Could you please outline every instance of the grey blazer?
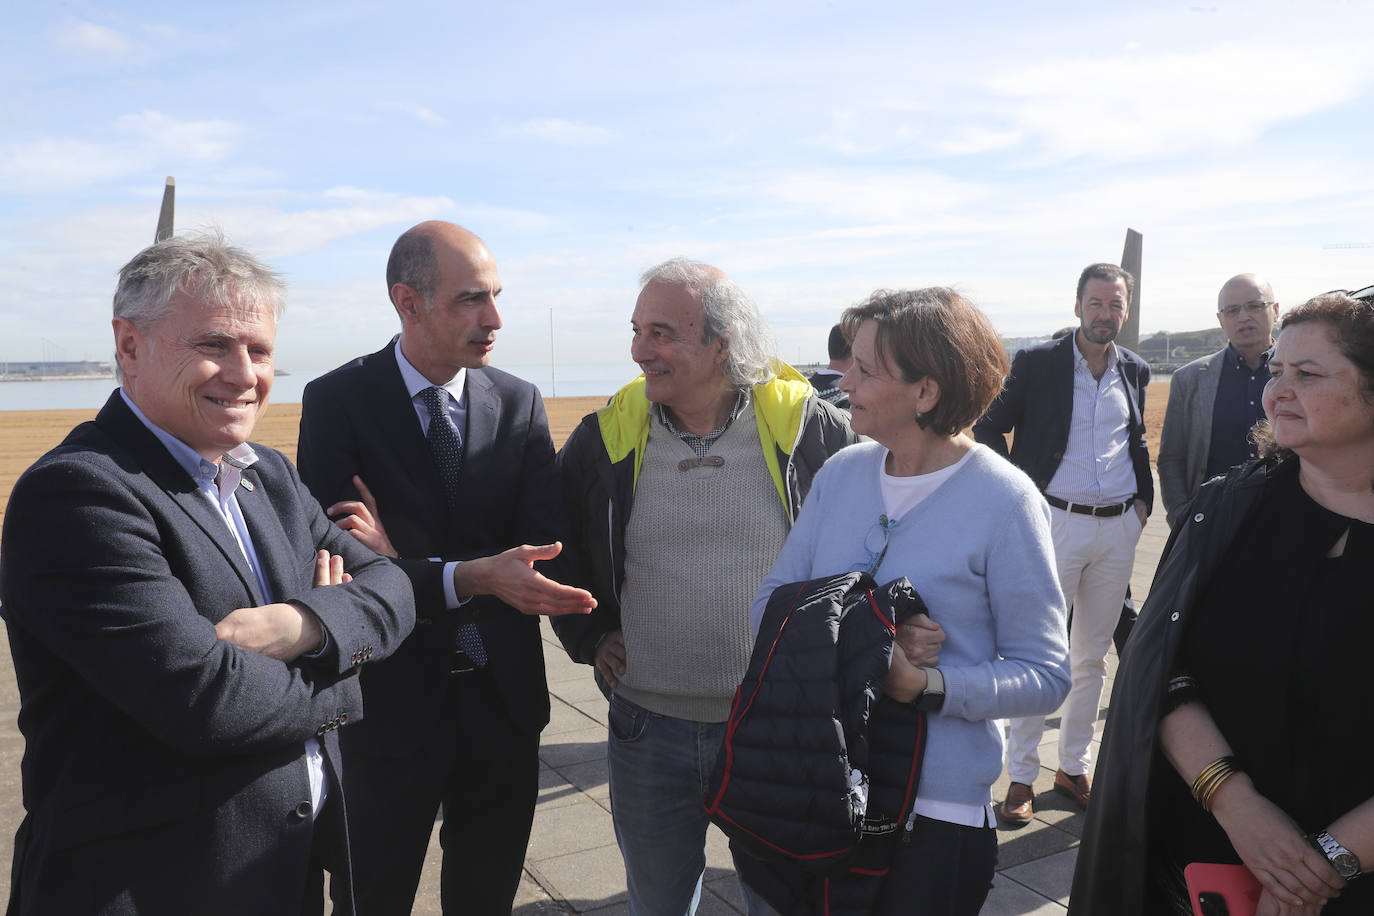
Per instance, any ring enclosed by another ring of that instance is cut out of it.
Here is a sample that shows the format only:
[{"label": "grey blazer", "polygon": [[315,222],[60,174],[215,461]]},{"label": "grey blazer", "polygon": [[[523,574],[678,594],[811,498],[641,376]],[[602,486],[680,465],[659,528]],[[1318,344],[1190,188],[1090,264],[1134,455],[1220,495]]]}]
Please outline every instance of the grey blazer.
[{"label": "grey blazer", "polygon": [[1213,409],[1226,348],[1190,362],[1174,373],[1170,386],[1170,393],[1163,424],[1157,464],[1162,498],[1168,523],[1173,529],[1179,514],[1196,493],[1204,478],[1210,448]]},{"label": "grey blazer", "polygon": [[[115,391],[94,422],[83,424],[19,478],[7,507],[0,558],[0,590],[20,697],[19,726],[26,741],[21,773],[26,817],[16,839],[10,914],[181,914],[286,916],[302,912],[314,837],[305,741],[318,737],[330,776],[330,797],[346,819],[337,729],[363,716],[357,670],[390,654],[413,627],[414,597],[404,573],[331,524],[283,455],[256,445],[259,461],[245,471],[238,501],[275,600],[298,602],[316,613],[329,637],[321,655],[287,664],[218,640],[213,625],[233,610],[264,603],[256,578],[216,508],[197,491],[195,483]],[[343,555],[352,583],[313,589],[315,549]]]}]

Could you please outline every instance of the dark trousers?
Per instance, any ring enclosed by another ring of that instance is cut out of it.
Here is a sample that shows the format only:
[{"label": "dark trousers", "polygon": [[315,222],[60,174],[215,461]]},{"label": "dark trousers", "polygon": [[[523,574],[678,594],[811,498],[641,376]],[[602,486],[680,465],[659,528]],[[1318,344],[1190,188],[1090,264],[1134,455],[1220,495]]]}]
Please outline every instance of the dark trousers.
[{"label": "dark trousers", "polygon": [[347,728],[341,733],[346,759],[354,896],[358,912],[376,916],[411,913],[436,814],[443,806],[441,896],[444,913],[468,916],[509,916],[522,872],[538,790],[538,734],[516,729],[492,678],[484,670],[450,676],[440,718],[433,725],[433,741],[406,756],[386,755],[386,749],[350,745]]},{"label": "dark trousers", "polygon": [[977,916],[991,888],[997,861],[997,831],[991,827],[968,827],[918,816],[910,843],[898,843],[889,874],[884,881],[874,913],[931,916]]},{"label": "dark trousers", "polygon": [[350,916],[354,913],[349,877],[347,834],[338,784],[332,784],[322,807],[315,820],[302,916],[322,916],[324,909],[324,871],[330,873],[330,894],[333,905],[332,916]]}]

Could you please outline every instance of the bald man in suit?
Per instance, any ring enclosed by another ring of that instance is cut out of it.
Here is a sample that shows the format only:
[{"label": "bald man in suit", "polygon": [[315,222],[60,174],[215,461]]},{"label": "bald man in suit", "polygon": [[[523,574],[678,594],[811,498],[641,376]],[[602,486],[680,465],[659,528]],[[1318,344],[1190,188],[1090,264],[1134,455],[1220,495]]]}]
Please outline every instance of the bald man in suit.
[{"label": "bald man in suit", "polygon": [[359,906],[381,913],[410,913],[437,809],[443,804],[441,896],[445,913],[509,914],[520,879],[537,797],[539,735],[550,715],[537,615],[588,611],[595,604],[587,592],[558,585],[532,567],[557,555],[561,513],[551,440],[540,393],[532,384],[488,366],[501,320],[496,301],[502,286],[492,254],[476,235],[451,223],[430,221],[407,230],[394,245],[387,267],[388,294],[401,322],[400,337],[308,384],[304,394],[298,457],[304,480],[340,526],[396,562],[410,578],[417,598],[417,631],[393,660],[368,671],[362,684],[370,718],[346,737],[344,754],[367,788],[355,819],[355,886]]}]

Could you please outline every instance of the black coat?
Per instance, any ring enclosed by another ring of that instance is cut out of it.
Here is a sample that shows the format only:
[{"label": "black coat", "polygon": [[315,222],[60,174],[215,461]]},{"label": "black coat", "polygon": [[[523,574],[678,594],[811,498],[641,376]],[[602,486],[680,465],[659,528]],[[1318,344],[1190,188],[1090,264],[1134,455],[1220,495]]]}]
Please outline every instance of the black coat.
[{"label": "black coat", "polygon": [[1141,913],[1146,887],[1151,830],[1155,829],[1148,792],[1152,771],[1170,765],[1157,747],[1157,730],[1161,714],[1161,704],[1188,619],[1229,545],[1262,498],[1270,465],[1258,460],[1204,485],[1184,513],[1167,546],[1116,677],[1083,838],[1078,855],[1069,910],[1075,916],[1136,916]]},{"label": "black coat", "polygon": [[905,577],[878,587],[868,575],[853,572],[777,587],[767,604],[746,676],[735,698],[706,798],[706,811],[730,838],[742,880],[785,915],[868,913],[876,900],[898,842],[909,841],[926,733],[925,714],[882,694],[899,625],[927,608]]}]

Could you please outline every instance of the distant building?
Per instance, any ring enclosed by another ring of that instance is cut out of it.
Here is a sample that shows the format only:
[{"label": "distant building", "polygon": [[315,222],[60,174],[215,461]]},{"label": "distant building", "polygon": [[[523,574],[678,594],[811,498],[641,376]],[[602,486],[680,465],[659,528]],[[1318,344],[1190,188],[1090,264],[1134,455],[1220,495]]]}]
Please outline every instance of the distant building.
[{"label": "distant building", "polygon": [[0,380],[16,381],[21,380],[95,378],[109,378],[114,376],[113,364],[109,361],[80,360],[76,361],[0,362]]}]

